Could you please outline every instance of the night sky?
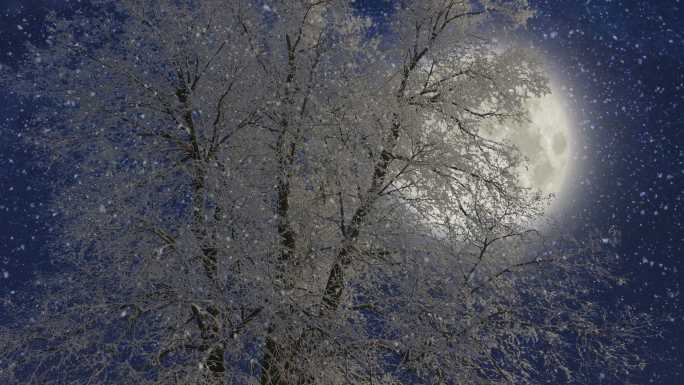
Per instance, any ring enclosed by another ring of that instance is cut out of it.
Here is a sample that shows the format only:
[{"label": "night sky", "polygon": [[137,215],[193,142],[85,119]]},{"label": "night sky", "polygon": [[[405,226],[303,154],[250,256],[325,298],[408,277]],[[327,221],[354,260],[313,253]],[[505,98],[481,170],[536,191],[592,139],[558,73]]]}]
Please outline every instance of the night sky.
[{"label": "night sky", "polygon": [[[630,279],[615,298],[601,299],[608,301],[623,301],[655,315],[664,325],[664,338],[653,342],[653,352],[670,358],[670,362],[653,362],[638,383],[672,385],[683,383],[684,339],[680,330],[684,322],[679,283],[684,276],[683,252],[684,242],[684,134],[679,132],[684,126],[684,0],[631,1],[605,0],[529,0],[537,12],[527,31],[519,33],[518,39],[536,47],[544,53],[554,77],[565,86],[566,98],[570,101],[575,132],[581,143],[577,156],[583,163],[582,169],[570,183],[577,189],[561,214],[575,231],[582,234],[617,234],[620,242],[610,252],[620,257],[622,272]],[[45,207],[49,200],[49,180],[60,175],[40,167],[29,150],[21,145],[19,139],[31,110],[24,110],[1,88],[0,96],[0,294],[20,290],[34,272],[50,270],[46,251],[40,247],[53,224]],[[41,21],[48,9],[69,13],[80,3],[51,0],[0,0],[0,66],[15,66],[26,42],[42,43]],[[361,11],[379,21],[391,10],[391,3],[383,0],[355,0]]]}]

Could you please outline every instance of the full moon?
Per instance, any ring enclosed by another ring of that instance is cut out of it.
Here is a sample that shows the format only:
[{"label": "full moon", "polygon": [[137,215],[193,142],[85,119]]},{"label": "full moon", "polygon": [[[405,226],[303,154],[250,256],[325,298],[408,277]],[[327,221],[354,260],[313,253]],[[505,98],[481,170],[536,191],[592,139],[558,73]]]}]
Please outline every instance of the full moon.
[{"label": "full moon", "polygon": [[[552,92],[544,96],[529,99],[526,104],[529,115],[529,120],[521,122],[508,122],[485,127],[482,134],[490,139],[515,145],[527,160],[526,167],[519,169],[519,176],[521,184],[525,187],[534,189],[545,195],[557,196],[562,194],[567,177],[571,170],[570,159],[572,139],[571,121],[557,88],[552,87]],[[557,207],[558,203],[554,200],[551,207]]]}]

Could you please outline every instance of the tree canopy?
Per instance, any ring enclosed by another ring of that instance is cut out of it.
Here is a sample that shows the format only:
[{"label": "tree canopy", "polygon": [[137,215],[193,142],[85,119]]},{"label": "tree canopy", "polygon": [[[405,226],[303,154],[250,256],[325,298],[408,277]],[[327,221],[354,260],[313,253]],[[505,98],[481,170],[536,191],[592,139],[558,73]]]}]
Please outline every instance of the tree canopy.
[{"label": "tree canopy", "polygon": [[632,348],[652,326],[649,318],[624,307],[620,312],[594,303],[595,293],[609,288],[615,277],[594,244],[570,241],[540,226],[548,199],[520,185],[518,171],[526,162],[514,146],[481,136],[482,125],[526,119],[525,100],[550,92],[539,58],[522,48],[506,48],[492,39],[491,28],[520,28],[531,14],[525,0],[493,1],[424,0],[398,2],[384,35],[373,34],[374,21],[357,12],[350,1],[324,0],[153,0],[92,0],[93,11],[65,19],[52,16],[45,47],[31,47],[21,68],[1,74],[3,83],[35,109],[26,138],[57,173],[53,210],[59,229],[48,249],[60,269],[37,280],[33,300],[3,299],[9,320],[0,332],[0,381],[10,384],[361,384],[530,384],[546,382],[585,384],[600,373],[618,381],[645,364]]}]

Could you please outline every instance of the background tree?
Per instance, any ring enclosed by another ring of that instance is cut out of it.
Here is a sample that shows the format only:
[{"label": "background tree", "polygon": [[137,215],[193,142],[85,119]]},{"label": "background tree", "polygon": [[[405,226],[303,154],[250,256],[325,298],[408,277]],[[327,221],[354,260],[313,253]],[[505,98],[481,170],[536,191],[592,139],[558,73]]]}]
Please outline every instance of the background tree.
[{"label": "background tree", "polygon": [[50,249],[61,272],[37,280],[36,300],[6,298],[3,305],[12,318],[2,330],[0,377],[5,383],[313,384],[430,383],[440,384],[583,383],[598,369],[618,380],[643,363],[630,347],[651,327],[649,319],[625,309],[613,313],[588,301],[614,279],[593,249],[535,230],[546,200],[518,184],[516,170],[525,163],[514,147],[482,138],[478,128],[492,120],[525,119],[524,100],[549,92],[539,62],[529,51],[500,49],[486,37],[489,26],[519,27],[530,14],[525,1],[480,1],[433,0],[399,3],[386,36],[372,37],[372,22],[355,13],[346,1],[321,0],[231,1],[91,1],[96,10],[63,21],[53,16],[47,48],[32,48],[23,68],[2,80],[36,110],[28,140],[44,153],[46,162],[68,176],[55,181],[54,209],[61,228]]}]

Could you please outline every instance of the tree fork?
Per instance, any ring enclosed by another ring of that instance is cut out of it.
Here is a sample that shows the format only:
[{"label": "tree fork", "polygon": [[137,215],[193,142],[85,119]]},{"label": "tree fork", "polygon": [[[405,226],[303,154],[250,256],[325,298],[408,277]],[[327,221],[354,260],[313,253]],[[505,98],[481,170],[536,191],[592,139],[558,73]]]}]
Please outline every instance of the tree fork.
[{"label": "tree fork", "polygon": [[352,249],[354,241],[358,238],[362,224],[375,200],[382,191],[389,167],[392,160],[391,150],[395,147],[399,137],[400,127],[398,118],[395,114],[389,139],[389,145],[390,151],[384,149],[381,153],[381,156],[374,168],[373,178],[364,202],[358,207],[351,220],[349,226],[346,226],[346,237],[344,246],[339,252],[330,271],[324,292],[322,301],[324,306],[323,311],[332,313],[338,306],[343,293],[344,283],[344,268],[351,263],[350,253]]}]

